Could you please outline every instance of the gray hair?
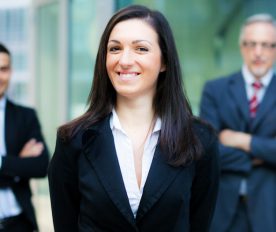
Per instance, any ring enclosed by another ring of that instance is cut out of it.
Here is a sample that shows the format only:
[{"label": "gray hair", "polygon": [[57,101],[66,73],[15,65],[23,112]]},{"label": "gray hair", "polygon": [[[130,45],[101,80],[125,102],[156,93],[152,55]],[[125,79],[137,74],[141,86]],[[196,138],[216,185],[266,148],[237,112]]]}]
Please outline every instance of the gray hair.
[{"label": "gray hair", "polygon": [[249,25],[255,23],[267,23],[273,25],[276,31],[276,22],[272,15],[265,13],[261,13],[263,14],[256,14],[251,16],[246,19],[242,26],[240,32],[239,41],[240,45],[242,42],[242,38],[244,33],[244,29]]}]

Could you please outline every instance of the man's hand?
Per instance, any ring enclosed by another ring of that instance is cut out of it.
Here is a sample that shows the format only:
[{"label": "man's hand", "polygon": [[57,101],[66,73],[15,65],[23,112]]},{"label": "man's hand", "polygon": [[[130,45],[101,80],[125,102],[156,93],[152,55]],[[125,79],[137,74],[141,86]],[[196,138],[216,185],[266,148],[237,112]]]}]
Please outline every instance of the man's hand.
[{"label": "man's hand", "polygon": [[[248,153],[250,152],[250,147],[251,139],[252,139],[251,135],[243,132],[239,132],[228,129],[224,129],[226,130],[222,130],[219,134],[219,139],[222,144],[226,146],[234,147],[235,148],[240,149]],[[262,160],[257,158],[253,158],[252,160],[252,164],[254,167],[262,165],[265,162]]]},{"label": "man's hand", "polygon": [[251,135],[243,132],[239,132],[228,129],[224,129],[226,130],[222,130],[219,134],[219,139],[220,141],[223,145],[232,147],[240,149],[246,152],[250,152]]},{"label": "man's hand", "polygon": [[253,159],[252,160],[252,165],[255,167],[260,166],[264,164],[264,161],[260,159],[256,158],[255,158]]},{"label": "man's hand", "polygon": [[44,148],[44,146],[42,142],[38,142],[34,139],[30,139],[24,146],[20,152],[19,156],[22,158],[32,157],[36,157],[40,155],[42,152]]}]

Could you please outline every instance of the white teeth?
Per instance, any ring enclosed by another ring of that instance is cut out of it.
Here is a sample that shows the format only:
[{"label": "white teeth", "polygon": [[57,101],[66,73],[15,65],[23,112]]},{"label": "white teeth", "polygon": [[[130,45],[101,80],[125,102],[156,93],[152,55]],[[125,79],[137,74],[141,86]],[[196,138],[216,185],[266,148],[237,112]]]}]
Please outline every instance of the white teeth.
[{"label": "white teeth", "polygon": [[137,76],[136,73],[120,73],[120,77],[125,78],[133,78]]}]

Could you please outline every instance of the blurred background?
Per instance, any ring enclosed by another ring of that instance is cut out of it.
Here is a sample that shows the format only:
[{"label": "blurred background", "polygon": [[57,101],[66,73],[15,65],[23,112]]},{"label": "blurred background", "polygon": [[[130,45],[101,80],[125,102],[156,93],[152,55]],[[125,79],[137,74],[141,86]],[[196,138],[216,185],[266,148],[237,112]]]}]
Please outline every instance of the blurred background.
[{"label": "blurred background", "polygon": [[[276,0],[195,0],[191,1],[187,0],[0,0],[0,42],[6,45],[10,50],[12,54],[13,74],[9,91],[10,98],[21,104],[34,107],[37,111],[47,143],[52,154],[54,149],[56,132],[58,126],[83,113],[86,107],[86,102],[93,76],[94,63],[101,34],[108,20],[115,11],[130,4],[142,4],[160,11],[164,13],[172,27],[175,37],[181,63],[186,91],[195,114],[197,114],[202,87],[206,80],[218,77],[239,69],[241,65],[238,43],[239,28],[244,19],[253,13],[269,13],[276,17]],[[43,180],[33,180],[32,185],[34,192],[33,198],[40,228],[42,232],[49,232],[53,231],[47,178]]]}]

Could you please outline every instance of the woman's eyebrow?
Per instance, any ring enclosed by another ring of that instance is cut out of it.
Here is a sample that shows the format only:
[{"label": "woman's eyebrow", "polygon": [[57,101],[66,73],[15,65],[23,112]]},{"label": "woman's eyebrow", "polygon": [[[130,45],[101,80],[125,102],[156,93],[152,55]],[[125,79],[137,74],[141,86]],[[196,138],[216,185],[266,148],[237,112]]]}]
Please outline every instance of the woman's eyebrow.
[{"label": "woman's eyebrow", "polygon": [[140,40],[136,40],[132,42],[134,44],[142,42],[150,43],[148,44],[152,45],[152,43],[150,41],[141,39]]}]

